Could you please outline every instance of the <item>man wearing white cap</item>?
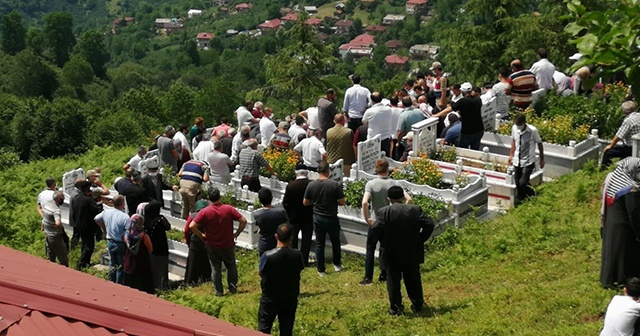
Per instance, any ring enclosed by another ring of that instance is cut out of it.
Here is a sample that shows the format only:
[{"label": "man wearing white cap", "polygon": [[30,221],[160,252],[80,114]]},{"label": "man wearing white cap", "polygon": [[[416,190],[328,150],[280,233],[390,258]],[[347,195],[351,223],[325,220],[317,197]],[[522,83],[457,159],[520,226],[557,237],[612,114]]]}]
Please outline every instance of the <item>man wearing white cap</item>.
[{"label": "man wearing white cap", "polygon": [[449,105],[442,111],[434,115],[434,117],[440,117],[448,115],[452,111],[458,111],[462,122],[460,136],[458,143],[459,148],[470,148],[475,150],[479,150],[482,137],[484,133],[484,128],[481,114],[482,102],[480,97],[475,97],[471,95],[473,87],[471,83],[466,82],[461,85],[461,90],[464,97],[456,102]]}]

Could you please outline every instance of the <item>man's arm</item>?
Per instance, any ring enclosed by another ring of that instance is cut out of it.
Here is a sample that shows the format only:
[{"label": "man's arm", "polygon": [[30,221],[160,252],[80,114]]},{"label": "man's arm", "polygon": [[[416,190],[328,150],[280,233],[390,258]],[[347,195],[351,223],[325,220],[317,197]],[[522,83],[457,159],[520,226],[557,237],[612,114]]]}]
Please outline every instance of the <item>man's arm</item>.
[{"label": "man's arm", "polygon": [[365,191],[362,201],[362,214],[365,221],[369,226],[372,226],[374,222],[373,219],[370,218],[369,201],[371,197],[371,193],[367,191]]},{"label": "man's arm", "polygon": [[403,191],[405,199],[407,204],[413,204],[413,200],[411,196],[405,191]]},{"label": "man's arm", "polygon": [[420,237],[422,242],[425,242],[430,237],[434,230],[435,226],[435,224],[433,220],[429,217],[420,209],[419,211],[419,215],[418,220],[420,224],[421,229],[420,232]]},{"label": "man's arm", "polygon": [[203,180],[204,182],[208,182],[209,181],[209,177],[208,170],[205,169],[203,175]]},{"label": "man's arm", "polygon": [[193,233],[199,238],[203,241],[205,241],[206,238],[204,234],[200,231],[198,227],[198,223],[194,220],[189,224],[189,228],[191,231]]},{"label": "man's arm", "polygon": [[238,220],[239,224],[239,226],[235,233],[234,234],[234,239],[238,238],[238,237],[244,230],[246,226],[247,221],[245,217],[241,216]]},{"label": "man's arm", "polygon": [[538,143],[538,147],[540,158],[539,162],[540,168],[544,168],[545,164],[544,157],[544,152],[543,145],[540,141],[540,143]]},{"label": "man's arm", "polygon": [[511,165],[512,163],[512,159],[515,153],[515,149],[516,145],[515,140],[512,139],[510,151],[508,159],[508,165]]},{"label": "man's arm", "polygon": [[174,147],[171,152],[173,156],[175,159],[179,159],[179,155],[176,149]]},{"label": "man's arm", "polygon": [[616,146],[620,139],[618,136],[619,135],[615,135],[613,139],[612,138],[612,142],[603,149],[603,153],[607,151],[615,146]]},{"label": "man's arm", "polygon": [[453,110],[452,105],[448,105],[445,109],[440,112],[433,115],[431,116],[434,117],[440,117],[447,116]]},{"label": "man's arm", "polygon": [[338,205],[340,206],[344,206],[346,205],[346,201],[344,197],[339,199],[338,200]]},{"label": "man's arm", "polygon": [[303,205],[306,206],[311,206],[313,205],[312,201],[306,198],[304,198],[303,201]]}]

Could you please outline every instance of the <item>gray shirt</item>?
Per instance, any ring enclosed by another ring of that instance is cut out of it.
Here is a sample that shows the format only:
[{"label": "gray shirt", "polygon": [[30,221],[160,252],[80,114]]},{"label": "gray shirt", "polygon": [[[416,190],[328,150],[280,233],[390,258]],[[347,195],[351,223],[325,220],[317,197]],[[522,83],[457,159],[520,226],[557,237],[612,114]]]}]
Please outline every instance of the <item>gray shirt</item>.
[{"label": "gray shirt", "polygon": [[378,177],[367,182],[365,186],[365,192],[369,192],[371,195],[370,202],[372,211],[371,212],[373,219],[377,218],[377,211],[381,208],[385,206],[389,205],[387,194],[389,188],[397,185],[396,181],[388,177]]},{"label": "gray shirt", "polygon": [[172,139],[165,136],[161,136],[157,141],[158,150],[160,158],[164,163],[171,166],[175,171],[177,168],[177,161],[172,152],[175,148]]},{"label": "gray shirt", "polygon": [[42,205],[42,211],[43,215],[42,222],[44,228],[45,236],[52,237],[58,234],[62,233],[62,230],[57,228],[55,224],[57,220],[61,222],[61,211],[59,207],[52,198]]},{"label": "gray shirt", "polygon": [[232,163],[231,159],[225,154],[218,151],[212,151],[208,156],[208,161],[209,165],[211,174],[210,176],[214,181],[222,183],[228,183],[230,180],[230,173],[229,164]]}]

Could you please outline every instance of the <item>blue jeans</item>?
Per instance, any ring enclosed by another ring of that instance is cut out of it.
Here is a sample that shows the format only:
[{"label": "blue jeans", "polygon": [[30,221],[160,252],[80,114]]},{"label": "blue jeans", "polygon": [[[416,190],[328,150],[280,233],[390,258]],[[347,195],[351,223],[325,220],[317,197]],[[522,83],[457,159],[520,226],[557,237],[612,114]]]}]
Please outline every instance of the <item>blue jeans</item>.
[{"label": "blue jeans", "polygon": [[325,249],[326,237],[328,233],[332,246],[333,260],[333,264],[337,266],[341,266],[341,253],[340,230],[339,220],[337,216],[333,217],[313,214],[313,221],[316,237],[316,248],[317,268],[318,272],[326,272],[325,263]]},{"label": "blue jeans", "polygon": [[108,240],[107,243],[108,252],[110,257],[109,277],[111,281],[120,284],[124,284],[124,280],[123,261],[126,247],[125,243],[120,241]]}]

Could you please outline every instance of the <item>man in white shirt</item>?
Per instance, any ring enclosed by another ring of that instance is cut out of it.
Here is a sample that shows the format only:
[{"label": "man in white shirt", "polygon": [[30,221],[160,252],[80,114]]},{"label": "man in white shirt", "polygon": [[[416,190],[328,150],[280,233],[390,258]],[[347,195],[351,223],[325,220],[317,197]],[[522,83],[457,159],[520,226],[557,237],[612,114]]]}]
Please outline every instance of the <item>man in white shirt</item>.
[{"label": "man in white shirt", "polygon": [[291,142],[294,144],[298,144],[298,138],[300,134],[305,134],[306,136],[306,131],[303,126],[304,126],[305,120],[303,116],[299,115],[295,117],[295,123],[289,128],[288,133],[288,134],[291,138]]},{"label": "man in white shirt", "polygon": [[299,114],[303,116],[307,119],[307,123],[310,129],[319,129],[321,128],[319,116],[318,112],[318,108],[319,107],[315,106],[314,107],[310,107],[304,111],[299,112],[301,113]]},{"label": "man in white shirt", "polygon": [[531,187],[529,182],[531,174],[535,168],[536,154],[536,144],[539,152],[539,158],[540,169],[545,167],[543,145],[540,136],[536,127],[527,124],[525,115],[519,112],[514,119],[514,125],[512,129],[512,139],[511,148],[508,160],[509,165],[513,164],[514,170],[514,178],[517,190],[516,197],[516,204],[518,204],[527,197],[535,195],[535,193]]},{"label": "man in white shirt", "polygon": [[496,113],[504,117],[508,117],[509,105],[511,101],[511,96],[507,93],[511,86],[509,83],[509,77],[510,73],[508,67],[500,67],[499,70],[499,76],[498,74],[499,82],[493,85],[492,90],[496,98]]},{"label": "man in white shirt", "polygon": [[557,70],[554,72],[553,79],[554,83],[557,88],[557,93],[563,95],[569,95],[573,93],[571,89],[571,78],[562,72]]},{"label": "man in white shirt", "polygon": [[139,171],[139,164],[140,162],[144,157],[147,153],[147,151],[146,147],[142,146],[140,146],[138,150],[137,154],[132,157],[123,168],[125,171],[131,168],[132,169],[138,171]]},{"label": "man in white shirt", "polygon": [[372,93],[370,98],[373,104],[373,106],[366,110],[361,121],[368,126],[367,136],[367,140],[370,140],[380,134],[381,146],[381,151],[384,151],[387,157],[390,157],[391,149],[391,135],[392,131],[391,124],[391,119],[392,113],[390,108],[381,103],[383,98],[382,94],[378,92]]},{"label": "man in white shirt", "polygon": [[251,111],[253,107],[253,102],[249,101],[248,101],[243,105],[239,107],[238,108],[234,113],[236,116],[238,124],[238,128],[242,126],[247,122],[254,124],[258,123],[258,119],[254,118],[251,112]]},{"label": "man in white shirt", "polygon": [[310,137],[303,140],[293,148],[295,150],[302,153],[303,161],[308,170],[317,171],[318,166],[319,162],[326,159],[327,153],[322,143],[322,133],[320,129],[313,131],[313,135]]},{"label": "man in white shirt", "polygon": [[192,150],[188,140],[187,141],[186,133],[187,135],[189,131],[189,127],[188,125],[183,123],[179,125],[179,131],[175,133],[173,138],[174,140],[178,140],[180,141],[183,148],[186,148],[190,154]]},{"label": "man in white shirt", "polygon": [[272,108],[266,107],[263,111],[263,118],[261,118],[259,124],[261,141],[261,145],[265,150],[269,145],[270,140],[277,128],[275,124],[271,119],[272,114],[273,116]]},{"label": "man in white shirt", "polygon": [[222,143],[217,140],[213,141],[214,151],[209,154],[207,160],[209,164],[210,172],[210,180],[220,183],[224,184],[228,184],[231,179],[230,172],[230,168],[235,166],[234,162],[225,154],[221,152],[222,148]]},{"label": "man in white shirt", "polygon": [[231,160],[234,162],[238,162],[240,150],[242,149],[242,145],[244,141],[250,140],[250,133],[251,129],[248,125],[244,125],[240,127],[240,131],[233,137],[232,142],[232,146],[231,153],[232,151]]},{"label": "man in white shirt", "polygon": [[538,51],[538,55],[540,60],[532,65],[530,71],[535,74],[536,80],[539,88],[542,88],[546,90],[550,90],[553,89],[553,76],[555,71],[555,67],[547,58],[547,52],[545,48],[540,48]]},{"label": "man in white shirt", "polygon": [[352,75],[351,78],[353,86],[346,90],[344,99],[343,110],[348,118],[348,127],[355,133],[358,127],[362,125],[362,116],[369,105],[370,90],[360,85],[360,76],[356,75]]},{"label": "man in white shirt", "polygon": [[482,89],[482,93],[480,97],[482,101],[483,105],[488,103],[492,100],[491,99],[495,97],[495,95],[492,89],[493,85],[491,82],[486,82],[483,87]]},{"label": "man in white shirt", "polygon": [[211,134],[205,133],[203,135],[203,141],[199,142],[197,146],[193,151],[193,159],[199,161],[206,161],[209,154],[213,151],[214,147],[211,138]]},{"label": "man in white shirt", "polygon": [[628,279],[624,289],[624,295],[617,295],[613,297],[607,309],[604,320],[604,327],[599,336],[633,336],[635,333],[635,325],[636,321],[640,315],[640,286],[640,279],[636,277],[632,277]]},{"label": "man in white shirt", "polygon": [[47,202],[53,199],[53,195],[56,190],[56,180],[52,177],[50,177],[45,180],[46,185],[46,189],[40,192],[37,198],[37,211],[42,219],[43,214],[42,212],[42,208],[45,204]]}]

